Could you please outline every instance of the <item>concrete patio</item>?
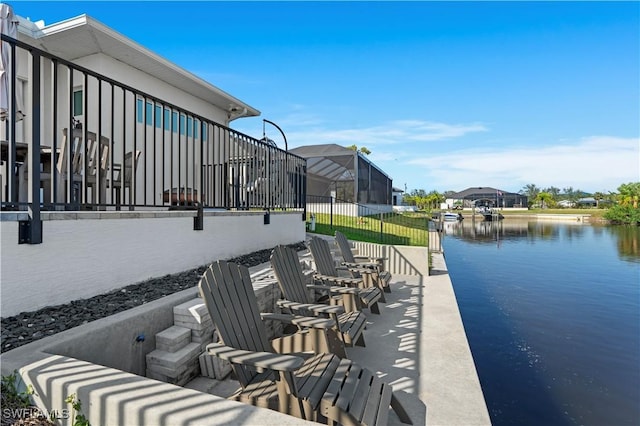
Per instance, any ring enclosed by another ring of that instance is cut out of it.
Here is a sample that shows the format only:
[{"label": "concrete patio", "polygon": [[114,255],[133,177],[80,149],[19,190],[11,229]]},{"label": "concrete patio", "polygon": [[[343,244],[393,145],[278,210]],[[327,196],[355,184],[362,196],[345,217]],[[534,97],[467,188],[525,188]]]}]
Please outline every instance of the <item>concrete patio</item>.
[{"label": "concrete patio", "polygon": [[[489,425],[490,420],[461,319],[443,253],[433,253],[430,273],[411,257],[405,257],[417,268],[411,275],[394,273],[391,293],[386,294],[387,302],[381,306],[381,316],[367,313],[368,325],[365,333],[366,347],[347,348],[351,359],[377,373],[394,387],[415,425]],[[237,382],[229,379],[220,382],[200,376],[182,388],[119,370],[65,355],[70,346],[79,344],[96,345],[90,338],[96,335],[96,327],[118,328],[120,319],[110,317],[34,342],[1,355],[3,375],[19,368],[22,377],[36,389],[36,400],[41,408],[48,411],[65,409],[58,402],[74,391],[83,403],[83,410],[92,424],[160,425],[215,424],[275,425],[312,424],[276,412],[249,406],[224,399],[238,387]],[[166,298],[162,303],[174,306],[195,295],[194,288]],[[151,317],[134,312],[136,308],[114,316],[145,317],[148,322]],[[269,269],[268,263],[250,269],[253,274],[262,274]],[[401,424],[395,413],[390,412],[390,424]],[[153,306],[141,306],[151,312]],[[110,342],[102,340],[102,346],[108,346]]]}]

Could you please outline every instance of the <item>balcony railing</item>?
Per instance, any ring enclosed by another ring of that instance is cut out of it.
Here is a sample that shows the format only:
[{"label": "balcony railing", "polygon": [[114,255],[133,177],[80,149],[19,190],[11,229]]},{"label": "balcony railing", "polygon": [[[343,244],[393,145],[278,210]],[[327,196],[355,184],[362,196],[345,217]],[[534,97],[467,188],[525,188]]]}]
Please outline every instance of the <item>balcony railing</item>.
[{"label": "balcony railing", "polygon": [[[1,35],[12,59],[9,71],[9,110],[6,119],[0,122],[0,137],[2,144],[0,182],[2,210],[29,210],[30,222],[40,222],[40,210],[108,210],[152,208],[191,209],[219,208],[224,209],[297,209],[305,211],[306,160],[272,145],[248,136],[170,102],[6,36]],[[21,91],[26,95],[22,100],[18,95]],[[36,234],[31,242],[39,242]]]}]

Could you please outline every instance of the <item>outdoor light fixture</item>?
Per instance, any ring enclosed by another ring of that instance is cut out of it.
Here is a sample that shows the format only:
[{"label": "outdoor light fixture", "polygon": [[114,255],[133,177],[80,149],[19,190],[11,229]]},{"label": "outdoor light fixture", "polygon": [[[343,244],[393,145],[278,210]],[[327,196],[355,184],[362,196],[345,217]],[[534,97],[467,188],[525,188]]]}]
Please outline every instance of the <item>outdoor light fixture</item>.
[{"label": "outdoor light fixture", "polygon": [[231,119],[232,117],[237,118],[243,116],[247,114],[247,109],[248,108],[244,107],[245,108],[232,104],[231,103],[228,109],[228,119]]},{"label": "outdoor light fixture", "polygon": [[263,119],[263,138],[260,140],[270,145],[275,146],[276,146],[275,142],[271,139],[266,136],[265,127],[265,123],[268,123],[274,126],[281,134],[283,138],[285,145],[285,151],[288,151],[288,145],[286,137],[283,131],[278,125],[271,121],[266,119]]}]

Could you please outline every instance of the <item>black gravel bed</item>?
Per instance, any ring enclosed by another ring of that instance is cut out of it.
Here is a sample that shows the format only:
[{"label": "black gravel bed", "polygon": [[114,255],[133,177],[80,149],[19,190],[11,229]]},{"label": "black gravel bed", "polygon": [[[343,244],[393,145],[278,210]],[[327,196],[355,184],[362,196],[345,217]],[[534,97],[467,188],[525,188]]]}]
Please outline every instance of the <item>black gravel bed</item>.
[{"label": "black gravel bed", "polygon": [[[23,312],[15,316],[0,319],[1,332],[0,345],[0,352],[6,352],[26,344],[68,329],[141,305],[174,293],[196,286],[208,265],[204,265],[194,269],[175,274],[171,274],[134,284],[86,299],[75,300],[66,304],[46,307],[33,312]],[[226,260],[250,267],[255,266],[269,261],[272,249],[266,249]],[[304,242],[289,245],[298,251],[306,249]]]}]

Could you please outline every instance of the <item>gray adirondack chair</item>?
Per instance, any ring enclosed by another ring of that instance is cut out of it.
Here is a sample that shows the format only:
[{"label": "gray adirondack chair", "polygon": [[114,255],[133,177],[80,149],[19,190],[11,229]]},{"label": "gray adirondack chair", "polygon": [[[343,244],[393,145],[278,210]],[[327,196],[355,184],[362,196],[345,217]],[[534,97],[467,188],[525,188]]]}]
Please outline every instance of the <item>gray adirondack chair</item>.
[{"label": "gray adirondack chair", "polygon": [[207,268],[200,281],[199,289],[223,343],[214,343],[206,346],[209,353],[229,361],[242,387],[231,398],[239,401],[274,410],[308,420],[325,422],[329,424],[360,425],[386,425],[390,406],[404,423],[412,424],[411,419],[394,394],[391,387],[370,371],[346,359],[341,359],[334,354],[321,353],[305,359],[299,356],[274,353],[271,345],[266,338],[266,331],[260,317],[248,270],[236,264],[219,261]]},{"label": "gray adirondack chair", "polygon": [[[364,313],[357,309],[360,289],[336,286],[316,285],[306,285],[302,268],[296,252],[287,246],[279,245],[272,251],[270,260],[279,286],[283,295],[284,299],[277,302],[279,307],[295,314],[321,316],[328,316],[335,321],[340,332],[343,342],[348,346],[358,345],[365,346],[363,331],[366,325],[366,317]],[[310,294],[309,289],[329,294],[329,301],[337,303],[330,306],[314,303]],[[347,303],[339,303],[343,300],[347,300]],[[345,305],[352,309],[346,309]]]},{"label": "gray adirondack chair", "polygon": [[349,287],[356,287],[361,289],[360,298],[364,307],[368,307],[372,313],[379,314],[379,310],[378,301],[385,302],[384,292],[374,285],[374,281],[367,276],[373,272],[363,268],[350,268],[344,267],[350,272],[356,271],[363,276],[354,278],[340,276],[328,243],[326,240],[316,237],[312,237],[308,244],[310,250],[318,273],[316,277],[318,281],[328,285],[337,285]]},{"label": "gray adirondack chair", "polygon": [[373,271],[367,276],[380,288],[386,292],[391,292],[390,284],[391,274],[384,270],[384,261],[386,258],[382,257],[354,256],[350,244],[345,235],[339,231],[335,231],[335,242],[339,249],[344,260],[341,265],[350,268],[356,268],[352,273],[355,278],[363,275],[356,269],[361,268]]}]

